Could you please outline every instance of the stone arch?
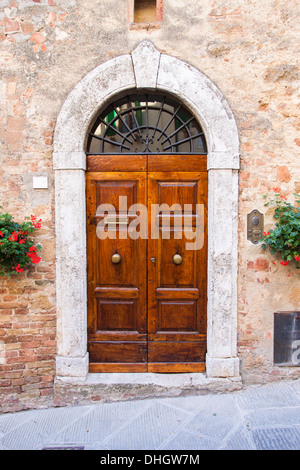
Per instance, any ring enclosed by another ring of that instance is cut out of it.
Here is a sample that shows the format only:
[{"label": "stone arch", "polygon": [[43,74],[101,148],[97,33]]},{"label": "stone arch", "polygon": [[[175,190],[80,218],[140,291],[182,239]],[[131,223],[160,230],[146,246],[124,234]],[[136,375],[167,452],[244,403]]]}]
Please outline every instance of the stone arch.
[{"label": "stone arch", "polygon": [[85,220],[85,175],[86,163],[85,146],[87,133],[100,107],[115,95],[130,89],[157,89],[179,97],[187,106],[199,121],[205,133],[208,150],[209,191],[208,256],[208,309],[206,373],[208,377],[239,377],[239,362],[237,356],[237,238],[238,196],[239,142],[238,132],[234,117],[224,97],[218,89],[207,77],[194,67],[176,58],[161,53],[148,41],[144,41],[130,54],[117,57],[99,66],[83,78],[71,92],[65,102],[58,117],[55,131],[53,160],[55,175],[57,300],[57,335],[58,349],[56,363],[57,378],[69,377],[81,379],[88,377],[88,367],[86,311],[86,249]]}]

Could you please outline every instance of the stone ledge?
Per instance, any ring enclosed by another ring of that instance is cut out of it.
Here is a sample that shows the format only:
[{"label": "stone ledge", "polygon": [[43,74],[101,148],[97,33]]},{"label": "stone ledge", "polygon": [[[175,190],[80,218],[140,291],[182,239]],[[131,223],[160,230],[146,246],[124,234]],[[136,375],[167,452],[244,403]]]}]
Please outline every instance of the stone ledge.
[{"label": "stone ledge", "polygon": [[85,405],[95,403],[106,403],[118,401],[135,400],[164,397],[172,397],[192,395],[201,395],[215,393],[227,393],[240,390],[244,387],[240,378],[221,378],[215,379],[207,378],[205,374],[115,374],[90,374],[84,379],[68,377],[57,377],[55,381],[55,392],[54,394],[55,406],[66,406]]}]

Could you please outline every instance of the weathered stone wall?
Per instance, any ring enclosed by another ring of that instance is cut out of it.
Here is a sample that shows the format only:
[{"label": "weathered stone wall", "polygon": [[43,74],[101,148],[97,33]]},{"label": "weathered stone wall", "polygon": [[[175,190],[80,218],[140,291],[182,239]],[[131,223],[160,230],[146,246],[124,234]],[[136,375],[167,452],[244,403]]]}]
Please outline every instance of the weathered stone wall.
[{"label": "weathered stone wall", "polygon": [[[273,312],[300,310],[300,278],[296,268],[280,265],[280,261],[246,240],[246,215],[255,208],[265,213],[263,194],[279,186],[288,198],[292,198],[294,191],[300,191],[299,136],[299,74],[297,49],[299,25],[299,6],[296,0],[287,3],[282,0],[245,1],[235,0],[191,2],[184,0],[165,0],[162,26],[131,27],[128,19],[131,2],[125,0],[93,2],[86,0],[2,0],[0,6],[1,73],[0,82],[1,195],[0,202],[18,220],[35,213],[43,222],[38,237],[43,246],[41,264],[16,278],[0,279],[0,341],[5,342],[5,358],[0,365],[0,412],[49,405],[53,399],[54,361],[56,349],[54,199],[52,152],[52,139],[58,113],[71,90],[88,72],[109,59],[132,51],[141,40],[147,38],[161,51],[184,60],[202,71],[224,94],[235,116],[240,133],[241,157],[239,213],[238,346],[243,380],[248,383],[276,380],[285,377],[299,376],[299,368],[274,367],[273,362]],[[49,190],[32,190],[32,176],[49,175]],[[274,222],[269,212],[266,216],[266,231]]]}]

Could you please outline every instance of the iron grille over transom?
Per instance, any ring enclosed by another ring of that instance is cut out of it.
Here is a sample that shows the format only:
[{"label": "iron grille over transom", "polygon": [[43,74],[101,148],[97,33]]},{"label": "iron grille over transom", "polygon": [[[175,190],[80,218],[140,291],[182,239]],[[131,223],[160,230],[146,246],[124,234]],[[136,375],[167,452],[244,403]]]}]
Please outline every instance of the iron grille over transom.
[{"label": "iron grille over transom", "polygon": [[185,153],[202,154],[206,153],[206,144],[204,132],[194,116],[188,111],[186,107],[169,96],[151,93],[135,94],[121,98],[109,105],[97,118],[88,136],[87,149],[87,154],[107,154],[126,153],[130,154],[153,153],[157,154],[164,153]]}]

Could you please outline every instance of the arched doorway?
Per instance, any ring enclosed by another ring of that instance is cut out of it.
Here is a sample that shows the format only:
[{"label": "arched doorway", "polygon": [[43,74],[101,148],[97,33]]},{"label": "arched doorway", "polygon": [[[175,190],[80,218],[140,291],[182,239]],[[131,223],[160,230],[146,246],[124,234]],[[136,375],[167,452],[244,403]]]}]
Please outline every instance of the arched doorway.
[{"label": "arched doorway", "polygon": [[87,301],[86,216],[85,197],[86,145],[89,131],[103,105],[132,90],[150,90],[176,97],[200,123],[206,137],[208,185],[207,316],[207,338],[206,373],[208,377],[239,377],[239,361],[237,357],[237,238],[239,146],[238,132],[233,115],[223,95],[210,80],[195,68],[184,62],[157,51],[149,41],[144,41],[130,54],[115,58],[101,65],[86,76],[69,95],[58,117],[55,133],[54,152],[56,221],[57,293],[58,337],[57,377],[85,378],[88,374],[89,360],[87,349]]},{"label": "arched doorway", "polygon": [[159,92],[136,90],[116,99],[100,111],[88,135],[86,184],[87,202],[88,347],[90,372],[204,372],[206,348],[207,268],[207,160],[204,132],[196,119],[179,100]]}]

